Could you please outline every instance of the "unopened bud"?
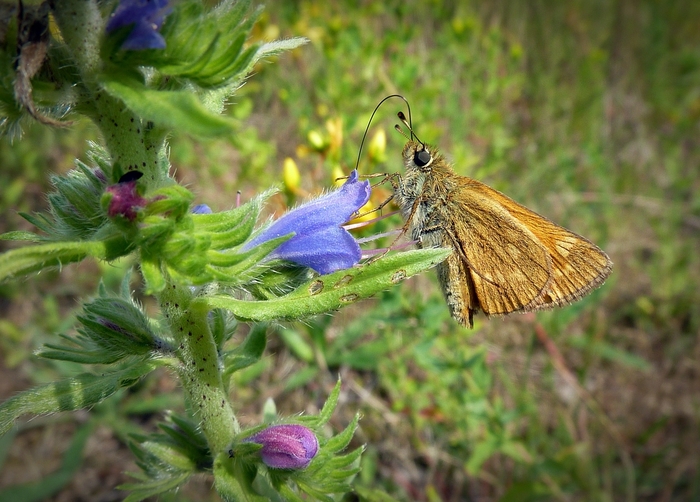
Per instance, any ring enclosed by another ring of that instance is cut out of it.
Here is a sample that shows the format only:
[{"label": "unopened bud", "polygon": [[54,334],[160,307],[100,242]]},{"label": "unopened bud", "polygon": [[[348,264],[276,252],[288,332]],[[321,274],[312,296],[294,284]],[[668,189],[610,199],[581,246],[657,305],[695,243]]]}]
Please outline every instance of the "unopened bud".
[{"label": "unopened bud", "polygon": [[139,192],[137,184],[137,180],[129,178],[127,181],[121,181],[104,189],[106,193],[103,199],[103,204],[107,206],[107,213],[110,218],[122,217],[132,223],[137,217],[139,211],[146,205],[147,201]]},{"label": "unopened bud", "polygon": [[319,448],[318,441],[314,433],[309,428],[299,425],[287,424],[271,426],[245,439],[244,442],[250,442],[262,445],[260,453],[263,462],[269,467],[280,469],[301,469],[306,468],[317,453]]}]

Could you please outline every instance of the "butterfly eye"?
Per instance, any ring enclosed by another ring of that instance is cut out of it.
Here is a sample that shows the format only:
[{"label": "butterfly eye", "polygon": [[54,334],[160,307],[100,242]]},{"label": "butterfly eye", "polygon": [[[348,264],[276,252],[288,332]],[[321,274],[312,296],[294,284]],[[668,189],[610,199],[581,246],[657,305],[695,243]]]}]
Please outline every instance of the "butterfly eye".
[{"label": "butterfly eye", "polygon": [[413,160],[415,164],[419,167],[423,167],[427,165],[431,162],[432,158],[430,154],[427,149],[423,149],[415,152]]}]

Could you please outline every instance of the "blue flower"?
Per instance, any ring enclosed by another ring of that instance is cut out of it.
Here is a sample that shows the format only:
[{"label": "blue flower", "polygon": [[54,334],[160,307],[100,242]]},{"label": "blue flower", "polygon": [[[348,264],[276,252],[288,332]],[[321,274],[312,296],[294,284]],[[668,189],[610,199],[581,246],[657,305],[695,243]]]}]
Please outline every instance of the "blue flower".
[{"label": "blue flower", "polygon": [[121,48],[127,50],[158,49],[164,49],[166,45],[165,40],[159,32],[165,17],[171,10],[168,4],[168,0],[120,0],[119,5],[111,17],[106,27],[107,33],[126,26],[133,25],[133,29],[122,44]]},{"label": "blue flower", "polygon": [[213,211],[211,209],[207,204],[201,204],[194,206],[191,211],[194,214],[212,214]]},{"label": "blue flower", "polygon": [[260,453],[263,463],[270,467],[280,469],[301,469],[306,468],[317,453],[319,448],[318,441],[314,433],[309,428],[299,425],[289,424],[285,425],[273,425],[245,439],[244,442],[250,442],[263,445]]},{"label": "blue flower", "polygon": [[267,259],[280,259],[290,261],[302,266],[311,268],[320,274],[326,274],[351,267],[361,259],[361,251],[359,245],[348,231],[341,226],[369,200],[371,188],[369,181],[358,181],[358,172],[354,169],[341,188],[300,206],[288,212],[244,246],[244,250],[248,250],[267,241],[294,232],[294,236],[283,243],[268,255]]}]

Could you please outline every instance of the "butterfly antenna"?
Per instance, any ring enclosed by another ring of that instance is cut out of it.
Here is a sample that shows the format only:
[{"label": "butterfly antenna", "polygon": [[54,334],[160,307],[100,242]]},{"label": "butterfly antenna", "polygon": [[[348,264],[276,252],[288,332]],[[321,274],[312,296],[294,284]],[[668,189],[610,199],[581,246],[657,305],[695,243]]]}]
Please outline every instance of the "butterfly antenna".
[{"label": "butterfly antenna", "polygon": [[[378,110],[384,102],[390,99],[394,98],[398,98],[402,100],[406,103],[408,111],[409,119],[407,126],[411,132],[413,137],[413,132],[410,126],[411,114],[410,104],[405,97],[399,94],[392,94],[382,99],[375,108],[369,120],[365,130],[363,136],[358,153],[355,169],[358,169],[362,151],[372,120]],[[405,118],[404,112],[399,112],[400,116]],[[405,136],[406,136],[401,130],[400,132]],[[406,123],[404,119],[404,123]]]},{"label": "butterfly antenna", "polygon": [[408,108],[409,116],[408,121],[405,115],[400,111],[397,115],[401,121],[408,129],[410,133],[410,139],[397,124],[395,125],[395,129],[408,139],[413,140],[415,137],[415,140],[425,147],[425,143],[420,140],[413,130],[410,113],[410,107]]}]

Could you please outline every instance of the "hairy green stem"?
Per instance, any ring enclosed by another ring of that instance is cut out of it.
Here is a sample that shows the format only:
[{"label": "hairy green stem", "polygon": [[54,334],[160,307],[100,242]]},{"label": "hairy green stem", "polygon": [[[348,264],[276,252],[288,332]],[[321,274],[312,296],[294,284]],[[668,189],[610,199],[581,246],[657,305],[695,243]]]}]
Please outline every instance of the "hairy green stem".
[{"label": "hairy green stem", "polygon": [[166,183],[168,166],[162,134],[150,135],[150,126],[146,125],[138,116],[127,109],[123,102],[111,96],[102,89],[97,78],[103,70],[103,62],[100,56],[100,45],[105,29],[105,20],[95,0],[56,0],[53,5],[53,12],[62,36],[72,55],[77,69],[80,75],[79,100],[78,106],[82,112],[91,117],[102,133],[105,143],[114,164],[120,168],[120,173],[138,169],[144,173],[144,181],[150,189],[157,188]]},{"label": "hairy green stem", "polygon": [[105,22],[95,0],[55,0],[52,4],[54,16],[61,32],[61,36],[71,52],[74,60],[84,82],[89,82],[94,80],[96,73],[101,69],[101,61],[99,51],[100,36],[104,30]]},{"label": "hairy green stem", "polygon": [[193,412],[198,415],[201,427],[208,441],[213,456],[226,450],[240,429],[223,384],[218,351],[207,321],[208,308],[200,303],[192,303],[192,294],[188,287],[169,283],[160,295],[161,308],[171,328],[177,344],[177,354],[182,363],[179,373],[183,387],[192,406]]}]

